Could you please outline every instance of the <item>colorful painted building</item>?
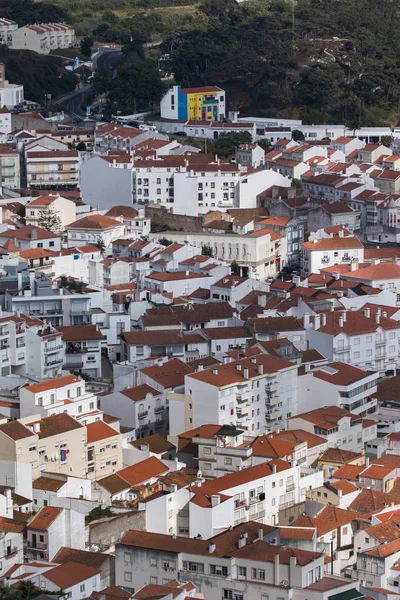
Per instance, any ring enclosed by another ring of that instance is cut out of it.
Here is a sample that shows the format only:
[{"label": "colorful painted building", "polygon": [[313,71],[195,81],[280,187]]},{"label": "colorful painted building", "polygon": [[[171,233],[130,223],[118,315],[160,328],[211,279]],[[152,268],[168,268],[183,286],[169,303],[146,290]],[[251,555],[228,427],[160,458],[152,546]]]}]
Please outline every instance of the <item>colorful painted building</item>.
[{"label": "colorful painted building", "polygon": [[218,87],[214,86],[210,86],[195,88],[183,88],[180,86],[174,86],[165,95],[160,102],[161,117],[165,119],[183,120],[219,121],[225,118],[225,91]]}]

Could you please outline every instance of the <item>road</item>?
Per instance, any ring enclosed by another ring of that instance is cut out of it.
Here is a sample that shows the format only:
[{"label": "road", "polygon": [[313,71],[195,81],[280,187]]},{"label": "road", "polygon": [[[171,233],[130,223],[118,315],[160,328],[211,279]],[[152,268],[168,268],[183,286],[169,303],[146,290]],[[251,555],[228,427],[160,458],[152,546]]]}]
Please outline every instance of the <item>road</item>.
[{"label": "road", "polygon": [[[95,90],[89,85],[87,85],[66,95],[58,102],[64,106],[64,111],[71,117],[74,122],[80,122],[85,118],[86,114],[82,107],[84,100],[95,94]],[[118,48],[100,48],[93,60],[93,65],[95,69],[100,68],[110,68],[114,73],[115,66],[122,57],[123,55],[122,51]]]}]

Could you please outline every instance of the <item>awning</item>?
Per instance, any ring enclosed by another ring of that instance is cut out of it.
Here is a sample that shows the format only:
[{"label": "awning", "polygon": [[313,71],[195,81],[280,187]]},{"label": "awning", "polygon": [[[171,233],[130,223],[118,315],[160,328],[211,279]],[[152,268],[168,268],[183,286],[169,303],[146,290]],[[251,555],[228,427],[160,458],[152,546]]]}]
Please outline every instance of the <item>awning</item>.
[{"label": "awning", "polygon": [[332,595],[328,597],[328,600],[352,600],[361,599],[365,598],[364,594],[354,588],[353,588],[346,591]]}]

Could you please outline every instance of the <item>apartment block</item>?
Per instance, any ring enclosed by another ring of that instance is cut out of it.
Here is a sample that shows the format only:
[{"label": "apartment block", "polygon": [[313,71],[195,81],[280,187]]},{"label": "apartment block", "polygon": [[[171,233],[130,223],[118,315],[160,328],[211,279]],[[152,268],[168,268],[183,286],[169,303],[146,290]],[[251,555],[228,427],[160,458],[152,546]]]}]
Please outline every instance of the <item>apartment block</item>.
[{"label": "apartment block", "polygon": [[26,164],[27,187],[31,188],[70,189],[79,189],[80,156],[78,151],[74,150],[53,150],[41,148],[41,151],[34,150],[26,152],[25,160]]},{"label": "apartment block", "polygon": [[27,25],[16,29],[11,32],[11,47],[14,49],[20,49],[31,50],[41,54],[48,54],[51,50],[55,50],[61,48],[69,48],[73,46],[76,41],[74,28],[64,23],[47,23],[45,24],[37,24]]}]

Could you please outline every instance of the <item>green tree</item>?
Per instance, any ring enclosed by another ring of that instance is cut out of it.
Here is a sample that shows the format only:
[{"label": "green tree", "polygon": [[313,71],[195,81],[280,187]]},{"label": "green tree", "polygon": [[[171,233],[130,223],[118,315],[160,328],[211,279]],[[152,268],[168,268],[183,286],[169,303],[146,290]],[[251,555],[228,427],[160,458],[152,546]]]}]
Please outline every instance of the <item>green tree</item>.
[{"label": "green tree", "polygon": [[264,140],[258,140],[257,143],[266,153],[270,151],[272,148],[272,144],[270,140],[266,140],[266,139]]},{"label": "green tree", "polygon": [[251,143],[253,138],[249,132],[228,132],[220,134],[217,140],[214,145],[215,152],[222,158],[228,158],[235,154],[235,150],[242,144]]},{"label": "green tree", "polygon": [[106,247],[104,240],[100,237],[98,237],[98,238],[94,245],[100,250],[101,254],[104,254]]},{"label": "green tree", "polygon": [[93,39],[89,37],[84,37],[80,42],[80,48],[81,52],[85,57],[89,57],[90,58],[92,50],[93,43]]},{"label": "green tree", "polygon": [[50,232],[55,233],[59,233],[62,228],[61,220],[58,214],[50,205],[40,210],[38,217],[38,226]]},{"label": "green tree", "polygon": [[231,262],[231,274],[236,276],[240,276],[240,266],[236,260],[235,260]]},{"label": "green tree", "polygon": [[117,75],[113,81],[109,91],[109,105],[112,112],[120,111],[126,114],[130,114],[153,108],[160,100],[165,90],[165,86],[160,77],[160,73],[155,62],[147,58],[145,61],[138,63],[131,63],[123,64],[118,70]]},{"label": "green tree", "polygon": [[112,73],[110,69],[105,67],[101,67],[95,71],[92,81],[92,87],[96,90],[97,94],[103,94],[108,92],[112,78]]},{"label": "green tree", "polygon": [[295,141],[304,141],[305,139],[305,137],[302,131],[294,129],[292,132],[292,139]]},{"label": "green tree", "polygon": [[158,241],[160,244],[166,247],[172,244],[173,243],[172,240],[169,239],[165,237],[161,238]]},{"label": "green tree", "polygon": [[208,243],[204,244],[203,244],[201,248],[201,254],[205,256],[212,257],[213,257],[213,251],[212,246]]},{"label": "green tree", "polygon": [[28,599],[39,592],[39,589],[32,581],[29,580],[25,581],[21,581],[18,586],[18,589],[22,598],[24,598]]},{"label": "green tree", "polygon": [[295,189],[297,190],[295,191],[300,191],[302,188],[302,182],[300,179],[294,178],[293,178],[291,182],[291,187]]},{"label": "green tree", "polygon": [[382,136],[380,141],[382,145],[389,147],[393,144],[393,140],[394,141],[392,136]]}]

